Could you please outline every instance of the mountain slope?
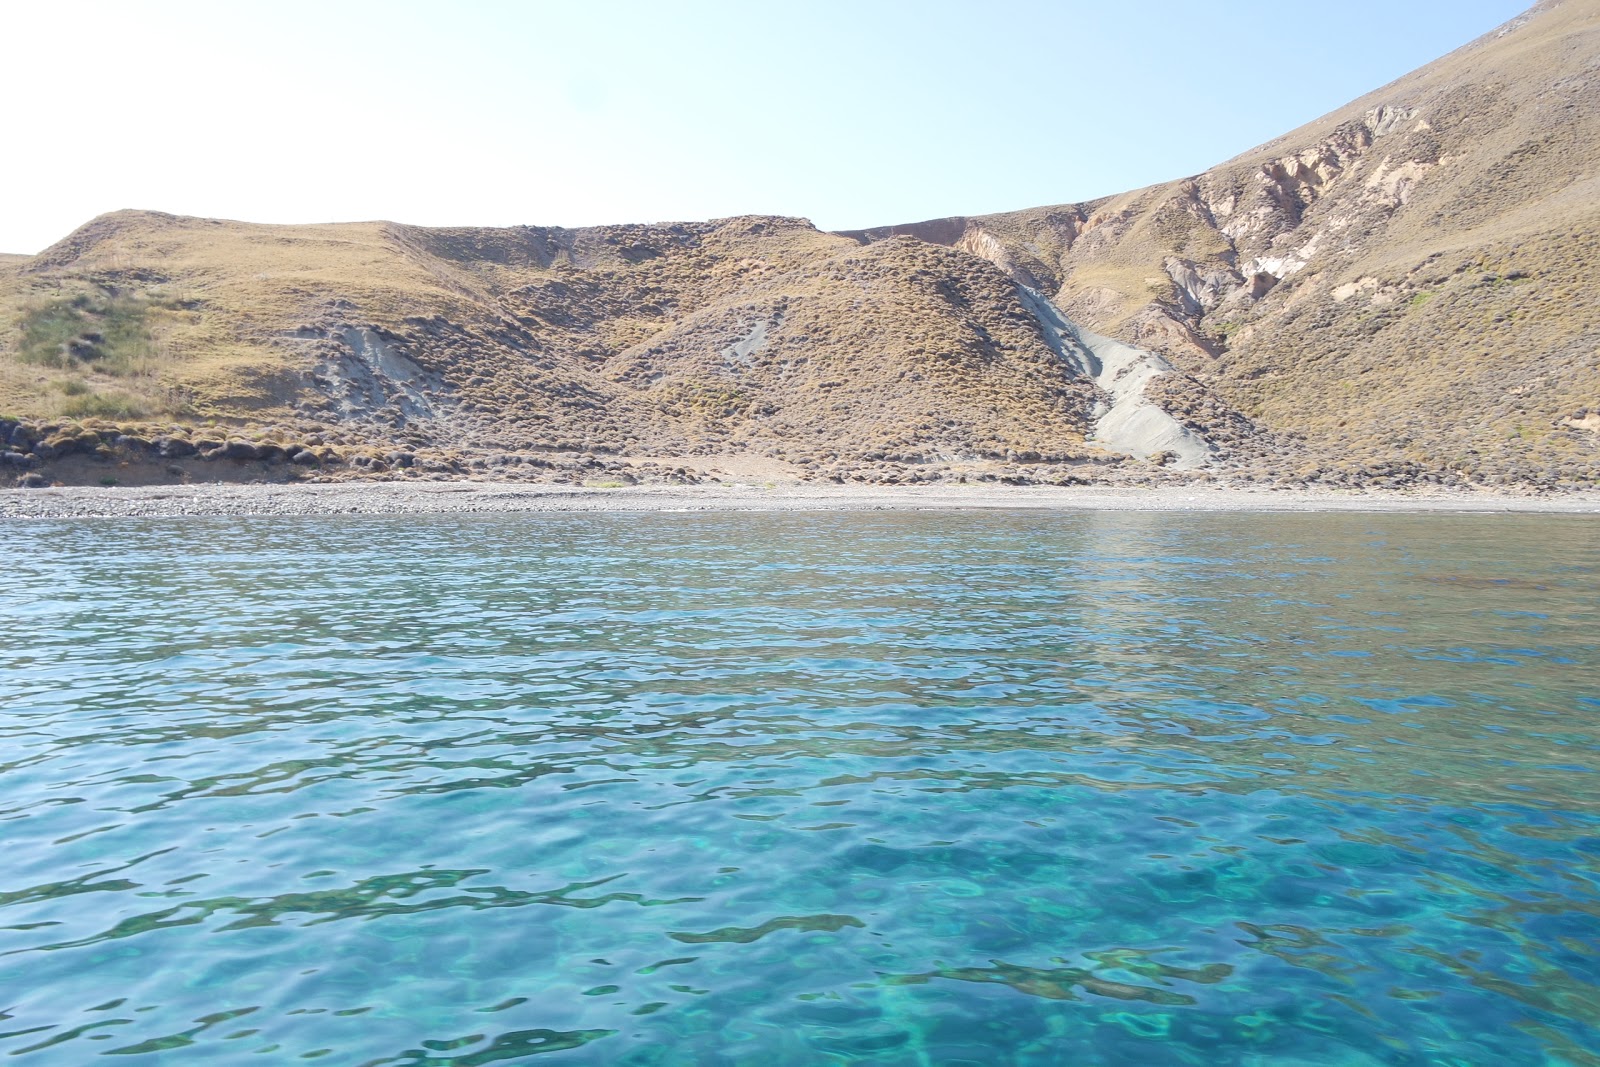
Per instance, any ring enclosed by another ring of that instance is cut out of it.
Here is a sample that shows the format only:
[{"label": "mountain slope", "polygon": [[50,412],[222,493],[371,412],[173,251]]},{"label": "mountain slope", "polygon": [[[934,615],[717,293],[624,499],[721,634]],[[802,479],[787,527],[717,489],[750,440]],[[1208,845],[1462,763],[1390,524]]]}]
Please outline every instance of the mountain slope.
[{"label": "mountain slope", "polygon": [[907,234],[986,257],[1024,284],[1042,291],[1071,319],[1160,353],[1226,403],[1262,425],[1303,437],[1314,469],[1389,465],[1480,474],[1493,480],[1588,479],[1596,474],[1595,411],[1600,405],[1600,104],[1600,5],[1590,0],[1542,4],[1501,29],[1317,121],[1198,176],[1088,203],[855,232],[863,243]]},{"label": "mountain slope", "polygon": [[46,478],[106,478],[106,464],[155,463],[145,477],[273,477],[420,470],[542,477],[694,475],[719,460],[753,457],[790,474],[899,480],[976,477],[1050,481],[1218,476],[1347,484],[1412,482],[1593,485],[1600,472],[1600,0],[1543,3],[1504,28],[1344,108],[1203,174],[1088,203],[829,234],[795,218],[751,217],[652,226],[425,228],[382,222],[310,226],[266,226],[129,211],[99,217],[35,258],[0,257],[0,428],[5,464]]},{"label": "mountain slope", "polygon": [[[0,297],[21,308],[4,379],[8,404],[25,415],[97,413],[80,398],[109,403],[101,414],[335,427],[376,439],[400,435],[413,444],[516,452],[605,453],[665,457],[758,452],[813,466],[900,458],[1003,458],[1008,451],[1081,459],[1092,388],[1059,362],[1004,274],[982,260],[908,239],[865,248],[794,219],[746,218],[661,226],[486,230],[427,229],[382,223],[279,228],[123,211],[97,220],[0,280]],[[105,352],[108,322],[135,319],[133,352]]]}]

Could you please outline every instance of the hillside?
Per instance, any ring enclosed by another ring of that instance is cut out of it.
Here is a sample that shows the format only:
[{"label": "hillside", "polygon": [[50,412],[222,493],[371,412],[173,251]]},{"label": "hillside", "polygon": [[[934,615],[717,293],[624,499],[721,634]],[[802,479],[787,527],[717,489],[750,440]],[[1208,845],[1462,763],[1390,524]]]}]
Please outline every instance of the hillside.
[{"label": "hillside", "polygon": [[1600,43],[1600,3],[1544,3],[1488,36],[1333,113],[1203,174],[1091,203],[897,226],[851,234],[866,243],[904,234],[965,250],[994,262],[1019,282],[1043,291],[1074,321],[1158,352],[1252,421],[1304,439],[1308,467],[1325,470],[1463,471],[1497,481],[1592,480],[1600,425]]},{"label": "hillside", "polygon": [[587,229],[440,230],[381,223],[278,228],[125,211],[98,219],[5,277],[0,297],[21,310],[2,379],[8,405],[19,414],[214,423],[238,431],[272,425],[290,439],[311,435],[377,445],[391,442],[501,465],[576,455],[615,455],[677,462],[705,456],[769,456],[802,469],[863,462],[1004,459],[1008,451],[1072,460],[1090,456],[1083,437],[1094,390],[1055,357],[1007,276],[983,260],[909,239],[865,248],[794,219],[742,218],[703,223]]},{"label": "hillside", "polygon": [[38,256],[0,259],[0,423],[7,467],[35,482],[419,475],[693,480],[719,473],[882,480],[1148,481],[1216,477],[1331,483],[1590,485],[1600,476],[1600,178],[1600,2],[1543,3],[1506,27],[1338,111],[1201,175],[1094,202],[829,235],[802,220],[770,217],[595,228],[436,229],[386,222],[275,227],[126,210],[97,218]]}]

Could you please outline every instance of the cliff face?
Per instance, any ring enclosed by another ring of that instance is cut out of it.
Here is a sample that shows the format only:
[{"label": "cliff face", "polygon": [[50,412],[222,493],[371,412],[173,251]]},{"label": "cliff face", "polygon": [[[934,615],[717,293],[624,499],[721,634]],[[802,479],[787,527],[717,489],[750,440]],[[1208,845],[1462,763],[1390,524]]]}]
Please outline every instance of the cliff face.
[{"label": "cliff face", "polygon": [[[1410,480],[1590,484],[1600,475],[1600,178],[1600,2],[1545,3],[1499,31],[1341,110],[1203,174],[1093,202],[828,235],[799,219],[751,217],[669,225],[585,228],[433,229],[383,223],[275,227],[127,211],[98,218],[35,258],[0,257],[0,415],[55,423],[59,452],[67,420],[103,420],[91,448],[106,462],[123,462],[108,441],[178,435],[221,459],[231,433],[284,460],[306,441],[306,470],[382,470],[397,448],[434,454],[438,470],[571,470],[551,457],[620,457],[674,471],[695,457],[761,456],[801,474],[899,478],[993,476],[1067,479],[1180,475],[1185,471],[1339,483]],[[29,470],[54,462],[31,449],[40,428],[12,427],[9,464]]]}]

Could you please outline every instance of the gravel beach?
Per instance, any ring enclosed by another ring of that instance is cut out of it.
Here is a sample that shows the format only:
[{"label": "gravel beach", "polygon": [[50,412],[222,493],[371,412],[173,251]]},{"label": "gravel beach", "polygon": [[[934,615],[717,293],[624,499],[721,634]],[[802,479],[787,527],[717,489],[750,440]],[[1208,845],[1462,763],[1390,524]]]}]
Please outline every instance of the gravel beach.
[{"label": "gravel beach", "polygon": [[19,519],[112,517],[382,515],[489,512],[939,510],[1016,509],[1171,511],[1517,512],[1600,514],[1600,491],[1528,496],[1466,491],[1307,490],[1212,487],[1114,488],[1092,487],[773,485],[636,486],[613,488],[462,481],[458,482],[358,482],[287,484],[203,484],[136,487],[65,487],[0,491],[0,517]]}]

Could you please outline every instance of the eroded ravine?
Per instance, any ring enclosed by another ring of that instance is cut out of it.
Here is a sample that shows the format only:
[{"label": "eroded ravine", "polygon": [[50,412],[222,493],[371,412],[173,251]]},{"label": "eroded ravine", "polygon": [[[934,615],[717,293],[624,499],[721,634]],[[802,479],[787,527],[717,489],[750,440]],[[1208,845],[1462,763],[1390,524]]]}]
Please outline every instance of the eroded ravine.
[{"label": "eroded ravine", "polygon": [[1173,454],[1172,467],[1191,468],[1204,465],[1212,456],[1212,447],[1200,436],[1145,396],[1146,385],[1174,368],[1158,354],[1091,332],[1070,321],[1049,299],[1035,289],[1018,284],[1021,301],[1037,319],[1046,340],[1061,359],[1094,382],[1105,398],[1096,405],[1090,443],[1143,460],[1164,452]]}]

